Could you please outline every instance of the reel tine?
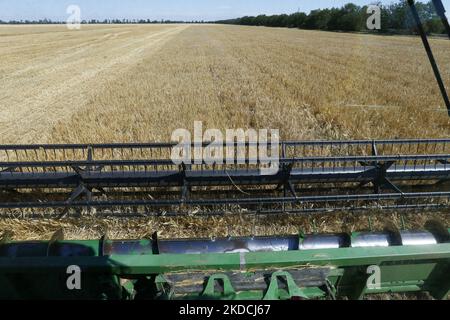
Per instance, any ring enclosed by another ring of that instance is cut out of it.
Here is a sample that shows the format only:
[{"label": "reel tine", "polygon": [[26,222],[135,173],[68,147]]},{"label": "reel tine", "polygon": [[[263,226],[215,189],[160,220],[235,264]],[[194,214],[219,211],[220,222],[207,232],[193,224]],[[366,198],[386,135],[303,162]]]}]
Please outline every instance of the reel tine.
[{"label": "reel tine", "polygon": [[54,232],[50,240],[50,242],[63,241],[65,237],[63,228],[61,228]]},{"label": "reel tine", "polygon": [[440,243],[446,243],[450,242],[450,234],[449,230],[445,227],[445,225],[441,220],[437,219],[433,219],[428,221],[425,225],[425,229],[429,231],[435,235]]},{"label": "reel tine", "polygon": [[7,243],[13,240],[14,234],[14,232],[10,230],[4,230],[0,235],[0,244]]}]

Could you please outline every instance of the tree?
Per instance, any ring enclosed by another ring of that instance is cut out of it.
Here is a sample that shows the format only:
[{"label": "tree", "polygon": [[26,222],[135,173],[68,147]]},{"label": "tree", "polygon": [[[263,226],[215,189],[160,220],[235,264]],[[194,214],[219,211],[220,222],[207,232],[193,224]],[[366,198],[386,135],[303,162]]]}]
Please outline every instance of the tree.
[{"label": "tree", "polygon": [[364,14],[362,8],[354,4],[349,3],[338,9],[331,9],[330,19],[328,23],[328,30],[356,31],[361,31],[363,28],[365,19],[364,18]]},{"label": "tree", "polygon": [[327,30],[331,17],[331,10],[327,9],[323,10],[315,10],[310,13],[305,20],[305,24],[304,25],[306,29],[314,29]]},{"label": "tree", "polygon": [[261,15],[257,16],[254,20],[254,25],[259,26],[267,26],[267,16],[265,15]]},{"label": "tree", "polygon": [[288,22],[288,27],[291,28],[302,28],[304,25],[307,18],[307,16],[306,14],[301,12],[297,12],[289,16],[287,20]]}]

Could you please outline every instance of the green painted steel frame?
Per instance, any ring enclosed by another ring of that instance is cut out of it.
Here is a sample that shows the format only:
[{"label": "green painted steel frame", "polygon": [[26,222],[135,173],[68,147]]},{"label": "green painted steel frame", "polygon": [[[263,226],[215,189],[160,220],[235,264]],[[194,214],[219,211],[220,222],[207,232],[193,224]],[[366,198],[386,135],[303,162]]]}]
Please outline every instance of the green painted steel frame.
[{"label": "green painted steel frame", "polygon": [[241,253],[211,254],[162,254],[140,255],[121,255],[99,256],[97,249],[100,245],[100,241],[79,241],[75,242],[65,241],[60,243],[77,244],[92,248],[93,256],[58,257],[44,256],[8,258],[0,257],[0,272],[40,272],[72,265],[78,265],[86,270],[108,272],[123,275],[159,274],[169,272],[192,270],[247,270],[255,268],[315,266],[323,266],[346,267],[361,265],[377,265],[388,262],[420,261],[429,260],[450,260],[450,244],[425,245],[421,246],[404,246],[330,249],[297,251]]},{"label": "green painted steel frame", "polygon": [[[277,270],[298,269],[318,267],[330,267],[332,271],[328,280],[330,284],[335,290],[338,297],[346,296],[352,299],[361,299],[365,294],[422,291],[427,291],[435,298],[446,299],[450,290],[450,244],[443,244],[423,246],[405,246],[358,248],[352,248],[300,251],[248,253],[208,254],[193,255],[189,254],[174,254],[122,255],[100,256],[103,241],[63,241],[59,244],[83,246],[90,249],[91,256],[63,257],[41,256],[8,258],[0,257],[0,278],[21,274],[41,276],[64,273],[68,266],[76,265],[89,275],[111,275],[115,277],[133,279],[144,276],[154,276],[180,272],[203,272],[216,275],[220,275],[228,271],[247,272],[270,269]],[[381,268],[381,287],[369,290],[366,285],[368,277],[367,268],[375,265]],[[260,293],[243,293],[232,296],[236,299],[257,299],[263,297]],[[271,297],[290,298],[290,295],[271,292]],[[318,297],[316,290],[310,297]],[[206,298],[216,298],[206,294]],[[200,291],[198,297],[204,297]],[[305,294],[312,291],[305,290]]]}]

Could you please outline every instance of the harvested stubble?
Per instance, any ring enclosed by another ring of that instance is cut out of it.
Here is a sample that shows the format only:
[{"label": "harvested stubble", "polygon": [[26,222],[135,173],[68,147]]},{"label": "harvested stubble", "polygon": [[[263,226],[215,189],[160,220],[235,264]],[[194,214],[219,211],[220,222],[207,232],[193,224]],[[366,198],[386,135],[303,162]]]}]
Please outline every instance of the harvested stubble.
[{"label": "harvested stubble", "polygon": [[321,233],[367,231],[383,230],[387,222],[391,222],[400,229],[421,230],[428,220],[433,219],[443,221],[448,220],[448,215],[441,213],[413,213],[403,214],[375,212],[369,214],[360,214],[348,213],[335,215],[307,217],[303,216],[285,216],[263,217],[239,215],[232,215],[221,217],[197,217],[193,216],[173,218],[135,218],[129,219],[86,217],[80,219],[76,218],[68,218],[61,221],[50,219],[33,220],[15,219],[0,219],[0,230],[7,231],[16,240],[48,240],[56,231],[63,230],[67,240],[83,239],[98,239],[104,235],[112,239],[126,239],[149,238],[155,231],[163,238],[213,238],[220,237],[250,235],[261,236],[298,234],[302,232],[307,233]]},{"label": "harvested stubble", "polygon": [[[77,33],[50,27],[33,27],[22,29],[7,27],[0,29],[1,54],[0,75],[5,84],[0,105],[4,112],[0,118],[3,130],[1,143],[84,143],[169,141],[174,128],[192,129],[195,121],[203,121],[205,128],[268,128],[279,129],[283,139],[418,138],[449,137],[450,123],[443,110],[441,98],[419,38],[413,37],[389,37],[268,28],[194,25],[190,26],[90,26]],[[219,218],[109,219],[87,218],[59,221],[0,220],[0,230],[13,230],[15,239],[48,239],[52,232],[63,226],[68,238],[97,238],[107,230],[110,238],[140,238],[158,229],[164,237],[187,237],[289,233],[296,233],[300,229],[313,232],[310,219],[301,217],[279,217],[268,219],[236,216]],[[317,232],[368,229],[367,215],[342,214],[336,217],[316,217]],[[437,39],[432,42],[446,82],[450,84],[450,42]],[[406,220],[418,228],[433,214],[410,214]],[[374,228],[381,228],[386,217],[373,214]],[[446,212],[436,215],[448,223],[450,219]],[[399,223],[399,215],[387,214]],[[54,65],[49,70],[46,61]]]}]

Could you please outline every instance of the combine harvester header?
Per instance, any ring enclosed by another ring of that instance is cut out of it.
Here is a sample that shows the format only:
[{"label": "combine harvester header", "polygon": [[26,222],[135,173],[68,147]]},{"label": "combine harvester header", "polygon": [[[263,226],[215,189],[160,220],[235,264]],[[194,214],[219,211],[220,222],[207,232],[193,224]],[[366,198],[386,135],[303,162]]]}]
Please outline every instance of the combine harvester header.
[{"label": "combine harvester header", "polygon": [[[243,163],[236,162],[237,154],[231,155],[234,165],[224,159],[223,164],[175,164],[170,157],[175,147],[173,143],[151,144],[54,145],[0,146],[0,207],[2,215],[21,218],[80,216],[87,212],[103,216],[159,216],[244,214],[265,215],[292,214],[330,214],[334,212],[404,210],[448,210],[450,203],[450,139],[423,140],[338,141],[286,142],[279,144],[278,167],[274,174],[266,174],[266,164],[252,159],[253,144],[236,145],[247,157]],[[13,242],[5,233],[0,240],[0,299],[189,299],[274,300],[362,298],[369,294],[390,293],[427,292],[436,299],[446,299],[450,292],[450,231],[445,223],[430,221],[420,230],[399,230],[390,225],[380,232],[347,233],[213,239],[158,239],[157,234],[149,239],[135,240],[109,240],[106,235],[99,240],[65,241],[62,232],[58,232],[48,241]],[[441,76],[413,1],[408,1],[449,113],[450,103]],[[450,37],[450,30],[441,0],[433,1]],[[78,282],[75,276],[78,272],[84,274]],[[204,153],[208,145],[199,148]]]},{"label": "combine harvester header", "polygon": [[[263,173],[262,164],[210,165],[204,163],[190,166],[176,165],[168,157],[176,145],[170,144],[0,146],[1,164],[0,185],[9,201],[0,203],[0,207],[9,215],[25,217],[83,215],[83,208],[96,211],[97,215],[144,216],[243,214],[268,215],[325,213],[367,210],[424,210],[448,208],[450,195],[450,139],[431,140],[338,141],[286,142],[280,144],[280,168],[274,176]],[[64,241],[62,233],[57,233],[50,241],[30,242],[12,242],[5,236],[0,246],[0,298],[35,299],[266,299],[358,299],[370,294],[381,293],[426,292],[439,299],[447,298],[450,289],[450,231],[441,223],[430,221],[423,230],[400,231],[391,226],[382,232],[372,232],[216,239],[189,239],[165,240],[156,238],[124,241],[103,239],[88,241]],[[80,286],[84,290],[69,290],[70,273],[79,270],[83,275]],[[247,152],[251,145],[241,145]]]}]

